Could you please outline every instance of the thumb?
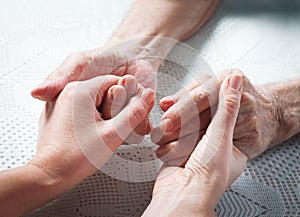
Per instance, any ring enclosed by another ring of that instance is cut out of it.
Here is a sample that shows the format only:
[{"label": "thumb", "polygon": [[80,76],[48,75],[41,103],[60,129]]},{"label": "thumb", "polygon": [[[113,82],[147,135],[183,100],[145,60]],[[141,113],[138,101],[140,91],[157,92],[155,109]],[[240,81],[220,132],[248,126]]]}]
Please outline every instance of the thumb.
[{"label": "thumb", "polygon": [[185,168],[198,169],[206,165],[211,161],[217,161],[224,158],[220,155],[226,155],[227,151],[232,151],[232,142],[234,129],[240,106],[240,102],[242,93],[242,78],[238,75],[230,75],[222,82],[219,94],[219,102],[217,111],[212,121],[207,130],[206,134],[198,144],[191,156]]}]

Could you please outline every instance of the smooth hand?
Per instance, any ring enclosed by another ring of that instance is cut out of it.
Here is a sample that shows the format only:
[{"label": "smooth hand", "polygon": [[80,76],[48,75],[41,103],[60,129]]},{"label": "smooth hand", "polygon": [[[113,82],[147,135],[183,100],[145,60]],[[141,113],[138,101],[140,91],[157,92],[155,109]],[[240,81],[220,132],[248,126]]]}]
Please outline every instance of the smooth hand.
[{"label": "smooth hand", "polygon": [[[106,76],[101,76],[88,80],[68,83],[59,95],[52,100],[47,102],[44,110],[40,118],[40,124],[37,151],[36,156],[24,166],[0,172],[0,216],[7,216],[12,217],[19,216],[27,212],[43,205],[69,190],[81,181],[94,173],[110,158],[113,153],[133,131],[140,124],[147,118],[154,102],[154,90],[141,88],[133,76],[118,77],[116,76],[108,75]],[[121,95],[114,95],[113,101],[122,99],[124,103],[113,118],[104,118],[108,109],[107,99],[110,91],[114,91],[114,89],[118,89]]]},{"label": "smooth hand", "polygon": [[130,92],[124,88],[124,92],[128,94],[127,104],[111,119],[103,119],[106,104],[103,99],[107,98],[107,90],[114,86],[122,89],[123,87],[119,84],[128,80],[133,87],[137,86],[136,78],[127,75],[126,79],[115,76],[109,75],[94,78],[90,80],[77,82],[70,82],[56,99],[48,102],[40,118],[40,128],[38,140],[37,155],[29,164],[37,167],[46,174],[53,180],[63,181],[67,184],[66,188],[70,187],[92,174],[104,164],[109,159],[112,154],[132,132],[134,128],[141,124],[148,115],[154,103],[154,92],[149,89],[133,88]]}]

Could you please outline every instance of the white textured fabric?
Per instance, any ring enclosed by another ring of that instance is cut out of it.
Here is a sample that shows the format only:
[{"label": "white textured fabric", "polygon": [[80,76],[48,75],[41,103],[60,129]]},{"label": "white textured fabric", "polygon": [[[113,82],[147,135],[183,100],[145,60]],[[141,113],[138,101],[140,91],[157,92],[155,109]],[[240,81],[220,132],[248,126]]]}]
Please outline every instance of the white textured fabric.
[{"label": "white textured fabric", "polygon": [[[103,44],[113,30],[117,26],[132,2],[131,0],[89,0],[85,1],[63,0],[42,1],[34,0],[2,0],[0,6],[0,125],[0,170],[21,166],[35,154],[38,117],[44,104],[30,97],[30,89],[60,64],[71,51],[93,48]],[[234,67],[242,69],[253,82],[258,83],[286,80],[300,75],[300,5],[299,1],[264,0],[246,1],[229,0],[223,2],[214,16],[188,43],[198,50],[215,71],[225,68]],[[300,135],[298,134],[281,145],[265,153],[256,159],[249,162],[242,175],[224,195],[217,208],[217,213],[222,216],[300,216]],[[128,182],[117,180],[102,173],[98,172],[53,202],[27,215],[32,217],[57,216],[85,216],[89,217],[100,216],[140,216],[150,200],[153,182]],[[153,147],[145,144],[141,146],[132,146],[122,147],[117,154],[124,158],[141,162],[153,159]],[[135,172],[134,176],[156,173],[158,165],[153,165],[153,170],[145,170],[141,167]],[[181,79],[180,70],[166,64],[164,70]],[[174,92],[179,87],[165,80],[161,80],[170,89],[166,91]],[[124,176],[131,176],[132,172],[124,171]],[[122,171],[122,164],[114,172]]]}]

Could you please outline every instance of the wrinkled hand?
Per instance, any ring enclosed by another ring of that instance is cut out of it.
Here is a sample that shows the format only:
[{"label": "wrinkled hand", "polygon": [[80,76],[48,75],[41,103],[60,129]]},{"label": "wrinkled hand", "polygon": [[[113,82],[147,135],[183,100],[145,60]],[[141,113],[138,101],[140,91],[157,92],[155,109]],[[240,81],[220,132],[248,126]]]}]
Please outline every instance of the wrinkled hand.
[{"label": "wrinkled hand", "polygon": [[[192,100],[188,101],[182,91],[180,91],[174,95],[161,100],[160,105],[165,112],[162,119],[161,127],[153,131],[152,140],[160,145],[157,154],[160,157],[171,151],[175,155],[181,155],[177,150],[178,141],[175,141],[180,137],[184,140],[188,140],[195,132],[201,138],[210,122],[217,100],[217,95],[216,93],[219,89],[219,85],[228,74],[237,74],[241,76],[244,84],[241,102],[241,106],[234,132],[233,138],[236,146],[248,156],[248,158],[253,158],[259,155],[276,142],[276,138],[279,127],[276,111],[276,103],[273,96],[272,90],[268,85],[260,86],[253,86],[244,74],[238,70],[225,70],[217,75],[218,82],[209,81],[205,84],[201,85],[195,85],[187,88],[189,95]],[[190,112],[191,108],[196,106],[196,112]],[[161,128],[166,131],[163,134]],[[192,146],[189,151],[192,151]]]},{"label": "wrinkled hand", "polygon": [[39,99],[47,101],[54,99],[63,89],[68,83],[75,81],[81,81],[90,79],[100,75],[106,75],[111,74],[120,76],[128,74],[133,75],[139,80],[137,81],[146,88],[150,88],[154,89],[156,81],[156,73],[159,66],[159,63],[152,59],[147,57],[147,54],[143,54],[146,48],[141,45],[135,44],[133,42],[129,42],[118,45],[102,47],[97,49],[86,51],[75,52],[68,56],[66,60],[53,72],[49,75],[45,81],[32,90],[32,96]]},{"label": "wrinkled hand", "polygon": [[[103,98],[109,88],[123,81],[121,77],[109,75],[107,76],[101,76],[88,80],[68,83],[58,97],[53,100],[47,102],[44,110],[40,118],[40,127],[38,140],[37,153],[35,158],[28,163],[41,169],[44,173],[49,175],[49,180],[65,180],[67,188],[72,187],[80,181],[95,172],[109,159],[112,154],[144,119],[148,116],[154,102],[154,92],[149,89],[144,90],[137,88],[131,92],[131,97],[125,107],[120,110],[118,114],[111,119],[104,120],[102,116],[103,112],[102,110]],[[136,79],[133,77],[127,76],[133,86],[137,86]],[[65,186],[61,185],[62,189]]]},{"label": "wrinkled hand", "polygon": [[157,216],[161,217],[172,216],[214,216],[214,210],[226,188],[241,174],[248,158],[242,152],[233,145],[233,133],[240,105],[241,93],[242,84],[238,82],[243,80],[238,76],[229,76],[222,82],[219,98],[219,102],[217,112],[208,128],[206,133],[197,145],[184,167],[169,167],[165,165],[158,177],[155,184],[152,201],[143,216]]}]

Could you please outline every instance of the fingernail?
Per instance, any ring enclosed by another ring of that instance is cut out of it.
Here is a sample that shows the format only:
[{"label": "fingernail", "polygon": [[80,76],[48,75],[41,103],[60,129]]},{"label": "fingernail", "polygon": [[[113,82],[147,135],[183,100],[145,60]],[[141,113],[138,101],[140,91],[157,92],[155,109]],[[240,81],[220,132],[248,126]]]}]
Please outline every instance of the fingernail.
[{"label": "fingernail", "polygon": [[231,88],[232,88],[239,91],[241,89],[242,83],[242,78],[238,75],[232,75],[229,82],[231,84],[229,84]]},{"label": "fingernail", "polygon": [[167,118],[163,120],[162,120],[159,126],[163,132],[170,131],[174,128],[173,127],[171,119]]},{"label": "fingernail", "polygon": [[154,101],[154,91],[152,89],[148,88],[146,89],[145,89],[141,95],[141,97],[148,105],[152,105]]}]

